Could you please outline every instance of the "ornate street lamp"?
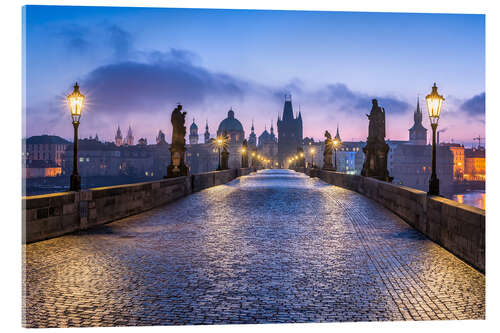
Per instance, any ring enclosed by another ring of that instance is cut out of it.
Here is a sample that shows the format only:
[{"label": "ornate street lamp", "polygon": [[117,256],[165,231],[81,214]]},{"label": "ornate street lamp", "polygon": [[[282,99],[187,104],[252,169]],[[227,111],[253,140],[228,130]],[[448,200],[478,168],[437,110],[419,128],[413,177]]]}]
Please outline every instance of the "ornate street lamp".
[{"label": "ornate street lamp", "polygon": [[228,146],[227,145],[228,138],[222,135],[218,135],[215,139],[212,139],[212,145],[218,149],[218,165],[217,170],[221,170],[222,169],[221,164],[221,149]]},{"label": "ornate street lamp", "polygon": [[314,159],[315,149],[313,146],[310,150],[311,158],[311,167],[314,168]]},{"label": "ornate street lamp", "polygon": [[79,191],[81,188],[81,181],[80,177],[78,173],[78,128],[80,121],[82,109],[83,109],[85,96],[80,93],[78,84],[75,83],[73,92],[67,96],[67,101],[71,112],[72,122],[74,129],[74,142],[73,171],[70,178],[70,191]]},{"label": "ornate street lamp", "polygon": [[341,142],[337,137],[333,139],[334,156],[334,171],[337,171],[337,159],[336,154],[337,150],[341,143]]},{"label": "ornate street lamp", "polygon": [[436,174],[436,132],[440,115],[442,104],[444,100],[443,96],[439,95],[437,91],[436,83],[435,82],[432,88],[432,92],[426,96],[426,99],[429,117],[433,133],[432,154],[432,172],[431,177],[429,181],[429,188],[428,195],[439,195],[439,180]]},{"label": "ornate street lamp", "polygon": [[248,160],[247,151],[248,153],[247,145],[247,141],[245,140],[244,139],[243,144],[241,150],[241,167],[244,168],[248,168]]}]

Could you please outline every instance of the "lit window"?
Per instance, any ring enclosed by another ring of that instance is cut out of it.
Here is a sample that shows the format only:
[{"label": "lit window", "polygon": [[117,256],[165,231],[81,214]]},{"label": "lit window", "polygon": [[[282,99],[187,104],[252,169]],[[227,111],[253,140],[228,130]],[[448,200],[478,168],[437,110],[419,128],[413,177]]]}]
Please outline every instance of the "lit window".
[{"label": "lit window", "polygon": [[80,157],[79,160],[80,162],[84,162],[84,158],[82,157]]},{"label": "lit window", "polygon": [[90,162],[90,158],[88,156],[86,159],[87,162]]},{"label": "lit window", "polygon": [[148,172],[146,170],[145,175],[148,176]]}]

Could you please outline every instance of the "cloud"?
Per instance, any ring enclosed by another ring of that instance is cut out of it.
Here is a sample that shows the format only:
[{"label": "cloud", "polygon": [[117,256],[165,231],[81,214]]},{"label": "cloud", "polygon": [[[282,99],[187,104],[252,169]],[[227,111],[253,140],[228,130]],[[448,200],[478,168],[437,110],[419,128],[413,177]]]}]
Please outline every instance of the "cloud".
[{"label": "cloud", "polygon": [[271,90],[270,91],[270,92],[274,99],[280,102],[282,102],[284,98],[285,95],[290,95],[288,94],[296,95],[294,94],[300,95],[304,93],[304,84],[302,80],[298,78],[293,78],[286,84],[283,87],[279,88],[267,88]]},{"label": "cloud", "polygon": [[371,100],[375,98],[386,111],[391,114],[402,114],[408,112],[411,108],[408,103],[395,97],[387,96],[371,96],[367,94],[351,90],[344,83],[336,83],[329,85],[317,94],[318,99],[323,100],[326,104],[336,105],[339,110],[349,112],[356,110],[369,110],[371,107]]},{"label": "cloud", "polygon": [[80,26],[76,24],[70,24],[54,32],[54,35],[60,39],[64,46],[63,50],[64,49],[70,52],[75,53],[85,53],[89,50],[90,46],[90,42],[86,34],[86,30]]},{"label": "cloud", "polygon": [[119,59],[128,58],[129,54],[132,49],[132,36],[126,31],[122,29],[116,25],[110,25],[107,29],[110,44],[113,50],[114,56]]},{"label": "cloud", "polygon": [[478,117],[484,117],[485,113],[485,92],[478,94],[467,100],[461,104],[460,109],[461,110],[467,113],[468,115]]},{"label": "cloud", "polygon": [[108,113],[126,114],[131,113],[144,115],[171,108],[175,103],[179,102],[190,107],[201,105],[210,99],[243,99],[245,92],[251,88],[251,84],[227,74],[212,72],[191,62],[192,53],[174,49],[169,52],[153,52],[149,57],[154,62],[127,61],[98,67],[89,73],[84,80],[83,84],[91,93],[92,103],[97,110]]}]

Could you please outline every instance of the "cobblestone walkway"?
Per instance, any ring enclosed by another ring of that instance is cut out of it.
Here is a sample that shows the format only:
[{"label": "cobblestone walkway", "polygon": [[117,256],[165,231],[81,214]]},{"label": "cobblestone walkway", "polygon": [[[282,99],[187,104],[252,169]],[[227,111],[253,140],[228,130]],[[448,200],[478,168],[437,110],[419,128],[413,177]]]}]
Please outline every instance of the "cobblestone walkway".
[{"label": "cobblestone walkway", "polygon": [[94,229],[25,246],[24,326],[35,327],[242,323],[352,321],[458,319],[483,319],[485,315],[485,277],[411,228],[395,215],[361,195],[291,171],[270,170],[237,179],[228,184],[211,188],[191,195],[166,206]]}]

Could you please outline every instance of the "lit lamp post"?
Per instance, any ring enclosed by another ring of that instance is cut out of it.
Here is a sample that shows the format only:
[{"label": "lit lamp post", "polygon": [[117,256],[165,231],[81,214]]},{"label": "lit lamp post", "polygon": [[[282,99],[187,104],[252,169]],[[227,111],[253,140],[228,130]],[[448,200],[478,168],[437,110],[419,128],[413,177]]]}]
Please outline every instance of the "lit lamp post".
[{"label": "lit lamp post", "polygon": [[334,155],[334,171],[337,171],[337,160],[336,153],[338,148],[340,144],[341,143],[339,139],[335,138],[333,141]]},{"label": "lit lamp post", "polygon": [[224,141],[220,138],[217,138],[217,142],[216,142],[218,149],[218,166],[217,170],[221,170],[221,153],[222,141]]},{"label": "lit lamp post", "polygon": [[74,140],[73,167],[73,171],[70,178],[70,191],[79,191],[81,188],[81,181],[80,177],[78,173],[78,127],[80,122],[81,114],[83,108],[85,96],[80,93],[78,84],[75,83],[73,92],[67,96],[68,105],[71,112],[72,122],[74,129]]},{"label": "lit lamp post", "polygon": [[314,168],[314,159],[315,149],[313,146],[310,150],[311,158],[311,167]]},{"label": "lit lamp post", "polygon": [[221,162],[221,149],[224,148],[225,145],[227,145],[227,138],[226,138],[223,136],[219,135],[214,139],[212,139],[212,145],[217,148],[218,152],[218,166],[217,170],[221,170],[222,169]]},{"label": "lit lamp post", "polygon": [[431,125],[433,133],[432,156],[432,172],[431,177],[429,181],[429,188],[428,195],[439,195],[439,180],[436,174],[436,132],[440,115],[442,104],[444,100],[443,96],[439,95],[437,91],[436,83],[433,84],[432,91],[430,94],[426,96],[427,107]]},{"label": "lit lamp post", "polygon": [[247,149],[245,145],[246,141],[244,141],[244,144],[241,149],[242,159],[241,167],[244,168],[248,168],[248,167]]}]

